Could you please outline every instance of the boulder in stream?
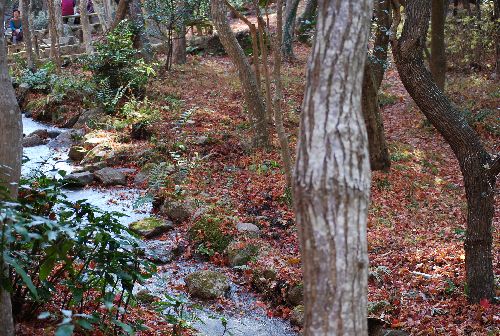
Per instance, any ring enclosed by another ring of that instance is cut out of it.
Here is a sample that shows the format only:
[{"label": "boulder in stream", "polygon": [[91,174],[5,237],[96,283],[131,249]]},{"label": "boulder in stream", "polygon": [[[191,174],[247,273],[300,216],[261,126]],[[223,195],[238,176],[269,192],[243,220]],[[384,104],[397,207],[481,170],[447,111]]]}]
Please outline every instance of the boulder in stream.
[{"label": "boulder in stream", "polygon": [[63,181],[66,187],[73,188],[80,188],[85,186],[93,182],[94,180],[94,174],[90,172],[81,172],[77,173],[72,173],[65,176]]},{"label": "boulder in stream", "polygon": [[39,146],[45,144],[46,140],[41,137],[38,135],[37,134],[33,135],[27,136],[23,138],[22,143],[23,147],[32,147]]},{"label": "boulder in stream", "polygon": [[153,217],[148,217],[134,222],[129,225],[129,228],[136,233],[146,238],[153,238],[162,234],[173,228],[173,222]]},{"label": "boulder in stream", "polygon": [[191,217],[195,211],[193,204],[189,201],[178,201],[170,199],[165,199],[162,204],[160,209],[160,213],[165,215],[169,217],[174,223],[179,223],[183,222]]},{"label": "boulder in stream", "polygon": [[118,169],[106,167],[106,168],[101,169],[94,172],[95,178],[101,183],[107,186],[118,185],[126,185],[127,181],[127,178],[125,174]]},{"label": "boulder in stream", "polygon": [[207,300],[214,299],[224,296],[229,289],[230,285],[228,277],[221,273],[213,271],[207,270],[199,271],[189,274],[185,279],[186,284],[188,293],[194,297]]}]

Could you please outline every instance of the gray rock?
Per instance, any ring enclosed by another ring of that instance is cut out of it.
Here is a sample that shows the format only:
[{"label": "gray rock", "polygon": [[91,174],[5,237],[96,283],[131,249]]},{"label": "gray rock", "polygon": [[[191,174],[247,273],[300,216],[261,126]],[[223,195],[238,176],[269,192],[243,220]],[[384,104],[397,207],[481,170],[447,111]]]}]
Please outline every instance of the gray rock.
[{"label": "gray rock", "polygon": [[289,304],[293,306],[302,305],[304,304],[303,295],[303,284],[298,284],[294,286],[293,286],[288,290],[287,295],[287,300]]},{"label": "gray rock", "polygon": [[166,232],[174,227],[172,222],[153,217],[148,217],[132,223],[129,226],[130,229],[136,233],[147,238],[153,238],[162,234]]},{"label": "gray rock", "polygon": [[47,133],[49,138],[53,139],[59,136],[62,132],[60,130],[52,129],[53,130],[48,130]]},{"label": "gray rock", "polygon": [[95,178],[101,183],[107,186],[116,185],[126,185],[127,181],[126,175],[123,173],[118,169],[106,167],[106,168],[101,169],[94,172]]},{"label": "gray rock", "polygon": [[187,220],[191,217],[195,210],[193,205],[188,201],[177,201],[169,199],[165,199],[160,209],[160,213],[167,216],[175,223],[179,223],[183,222]]},{"label": "gray rock", "polygon": [[75,187],[73,188],[83,187],[93,182],[94,181],[94,177],[93,173],[89,172],[82,172],[78,173],[73,173],[69,174],[64,177],[63,181],[66,187]]},{"label": "gray rock", "polygon": [[277,277],[276,271],[272,269],[266,269],[262,270],[254,270],[251,282],[253,287],[257,290],[262,293],[267,293],[274,287],[274,283]]},{"label": "gray rock", "polygon": [[100,163],[86,165],[81,167],[78,167],[73,170],[74,173],[79,172],[77,173],[84,172],[92,172],[92,173],[98,170],[105,168],[106,166],[104,162],[98,162]]},{"label": "gray rock", "polygon": [[79,118],[79,115],[75,115],[64,122],[61,126],[61,127],[66,128],[72,128],[77,122]]},{"label": "gray rock", "polygon": [[72,146],[69,151],[68,155],[71,160],[78,162],[82,161],[83,159],[86,155],[88,151],[84,148],[80,146]]},{"label": "gray rock", "polygon": [[233,242],[227,247],[226,252],[228,256],[229,262],[232,267],[238,266],[242,266],[250,262],[254,258],[258,256],[259,248],[255,245],[251,244],[243,245],[239,242]]},{"label": "gray rock", "polygon": [[130,175],[136,172],[136,169],[130,168],[118,168],[119,171],[127,175]]},{"label": "gray rock", "polygon": [[33,147],[45,144],[45,140],[44,139],[37,135],[31,135],[33,136],[28,136],[23,138],[22,143],[23,147]]},{"label": "gray rock", "polygon": [[69,148],[74,142],[83,137],[84,133],[83,130],[71,130],[64,132],[60,133],[57,137],[51,140],[48,145],[52,148]]},{"label": "gray rock", "polygon": [[90,150],[82,161],[82,164],[86,164],[99,162],[104,161],[108,164],[111,164],[107,161],[111,162],[115,161],[115,157],[116,155],[113,149],[108,146],[104,144],[100,144],[102,145],[95,146],[92,150]]},{"label": "gray rock", "polygon": [[207,300],[214,299],[224,296],[230,287],[229,279],[223,274],[213,271],[206,270],[202,271],[198,271],[190,274],[184,279],[186,284],[188,293],[194,297]]},{"label": "gray rock", "polygon": [[236,227],[239,233],[246,234],[250,236],[257,237],[260,235],[260,228],[255,225],[251,223],[245,223],[239,222],[241,223],[237,223]]},{"label": "gray rock", "polygon": [[290,315],[290,322],[295,325],[299,326],[303,326],[304,320],[304,306],[302,305],[297,305],[292,311]]},{"label": "gray rock", "polygon": [[49,137],[48,131],[44,129],[39,129],[41,130],[36,130],[29,134],[27,137],[31,137],[36,135],[43,139],[45,139]]},{"label": "gray rock", "polygon": [[171,243],[167,241],[161,241],[146,241],[145,257],[150,261],[156,264],[166,264],[172,261],[175,256],[174,250]]}]

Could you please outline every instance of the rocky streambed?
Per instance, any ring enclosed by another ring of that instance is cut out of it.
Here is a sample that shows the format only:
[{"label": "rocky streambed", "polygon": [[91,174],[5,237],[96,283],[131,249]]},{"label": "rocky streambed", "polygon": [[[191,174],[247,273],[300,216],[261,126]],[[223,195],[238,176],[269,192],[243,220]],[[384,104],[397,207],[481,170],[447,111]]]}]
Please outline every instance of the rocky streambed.
[{"label": "rocky streambed", "polygon": [[[135,171],[129,168],[110,168],[100,164],[90,164],[84,169],[72,163],[75,159],[83,159],[83,154],[87,154],[87,149],[73,146],[75,139],[80,139],[85,135],[81,131],[60,129],[41,124],[23,116],[24,155],[28,160],[23,166],[22,172],[25,177],[38,170],[58,176],[61,170],[69,174],[64,177],[72,188],[63,190],[69,200],[85,199],[95,206],[108,211],[115,211],[127,214],[120,219],[125,226],[141,220],[142,226],[135,228],[144,237],[145,257],[158,264],[158,272],[144,284],[136,288],[141,304],[148,304],[147,298],[156,297],[162,300],[171,296],[182,295],[186,298],[183,304],[192,309],[197,317],[194,326],[200,335],[216,336],[220,335],[253,336],[265,335],[272,336],[292,336],[297,334],[287,320],[268,317],[265,310],[257,306],[257,298],[226,275],[227,269],[220,269],[207,262],[182,259],[176,243],[181,233],[177,232],[173,223],[163,220],[151,220],[150,214],[152,207],[150,202],[138,202],[141,195],[140,190],[127,187],[127,180]],[[104,162],[113,160],[103,143],[93,147],[94,155],[101,155]],[[250,232],[254,229],[243,223],[239,229]],[[169,209],[182,217],[180,208]],[[97,188],[94,180],[101,186],[115,186],[112,188]],[[163,240],[157,240],[153,238],[166,232],[169,234],[161,236]],[[183,292],[182,288],[187,288],[189,295]],[[134,178],[141,179],[140,173]]]}]

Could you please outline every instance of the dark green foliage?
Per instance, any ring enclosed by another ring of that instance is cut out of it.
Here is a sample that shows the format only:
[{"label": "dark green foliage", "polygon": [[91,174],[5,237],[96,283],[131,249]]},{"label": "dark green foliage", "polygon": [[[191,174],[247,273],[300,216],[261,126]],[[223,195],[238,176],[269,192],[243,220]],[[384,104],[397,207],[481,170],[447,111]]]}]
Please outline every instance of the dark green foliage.
[{"label": "dark green foliage", "polygon": [[[133,327],[123,323],[120,318],[126,311],[135,284],[141,282],[152,274],[155,266],[140,259],[139,241],[118,219],[123,215],[116,213],[101,212],[83,200],[71,203],[61,194],[59,182],[48,176],[40,176],[30,180],[24,180],[21,184],[18,201],[0,201],[0,221],[5,223],[0,248],[3,259],[11,268],[10,277],[1,279],[4,287],[11,291],[14,310],[17,319],[32,318],[49,302],[51,313],[42,313],[40,318],[53,318],[62,319],[57,335],[69,335],[76,324],[85,329],[92,329],[97,327],[106,333],[118,327],[126,331]],[[82,315],[82,308],[88,305],[98,307],[105,306],[91,315]]]},{"label": "dark green foliage", "polygon": [[127,21],[122,21],[115,30],[108,34],[105,42],[95,44],[95,53],[89,56],[84,59],[84,69],[88,70],[92,72],[92,80],[96,89],[96,97],[99,103],[104,107],[105,111],[111,114],[115,112],[118,104],[126,95],[142,96],[149,78],[154,74],[153,68],[145,62],[133,45],[134,27]]}]

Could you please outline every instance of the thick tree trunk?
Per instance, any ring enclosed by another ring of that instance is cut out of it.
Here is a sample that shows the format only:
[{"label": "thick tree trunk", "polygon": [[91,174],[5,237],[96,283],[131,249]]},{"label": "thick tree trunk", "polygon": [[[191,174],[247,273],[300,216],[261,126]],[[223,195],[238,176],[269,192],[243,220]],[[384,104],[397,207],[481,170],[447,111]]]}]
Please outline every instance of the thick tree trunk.
[{"label": "thick tree trunk", "polygon": [[284,59],[290,60],[295,58],[293,51],[293,45],[295,26],[295,22],[297,14],[297,10],[299,2],[299,0],[287,0],[286,2],[284,20],[283,24],[282,45],[282,54]]},{"label": "thick tree trunk", "polygon": [[178,28],[178,33],[174,41],[173,52],[173,63],[178,64],[186,64],[186,30],[185,19],[188,13],[187,12],[186,5],[185,1],[179,1],[179,11],[182,16],[179,21]]},{"label": "thick tree trunk", "polygon": [[223,0],[211,0],[211,12],[213,21],[220,38],[221,43],[238,70],[239,78],[241,83],[246,104],[249,111],[254,137],[254,145],[258,147],[267,146],[269,143],[269,137],[266,116],[266,112],[261,93],[257,81],[256,76],[249,63],[230,26],[226,16],[228,9]]},{"label": "thick tree trunk", "polygon": [[313,22],[316,16],[316,13],[318,0],[307,0],[306,3],[303,13],[301,15],[298,20],[298,29],[301,33],[304,29],[305,24],[306,26],[306,22]]},{"label": "thick tree trunk", "polygon": [[427,34],[431,5],[428,0],[412,0],[406,2],[406,18],[400,40],[392,40],[392,48],[399,75],[406,89],[420,109],[441,134],[450,146],[458,160],[463,175],[468,206],[467,227],[465,243],[466,272],[469,300],[477,303],[481,298],[493,299],[494,293],[494,282],[492,260],[492,220],[494,213],[494,192],[496,177],[500,170],[500,161],[498,157],[494,162],[486,151],[476,133],[467,123],[462,113],[456,108],[436,85],[424,64],[422,56],[424,46],[422,42]]},{"label": "thick tree trunk", "polygon": [[[0,25],[0,130],[0,183],[9,189],[11,197],[16,198],[21,168],[22,149],[21,145],[22,135],[22,131],[21,116],[15,95],[12,85],[7,62],[7,49],[4,37],[4,30],[3,25]],[[10,294],[0,286],[0,336],[14,336],[14,327]],[[4,17],[6,5],[5,0],[0,0],[0,17]],[[3,262],[0,258],[0,272],[6,273],[7,269]],[[2,229],[3,224],[0,220],[0,229]]]},{"label": "thick tree trunk", "polygon": [[27,65],[29,69],[34,70],[35,66],[35,58],[33,50],[32,41],[32,37],[31,33],[32,33],[29,17],[30,13],[30,0],[20,0],[20,6],[22,10],[22,17],[23,35],[23,39],[25,43],[26,54],[27,60]]},{"label": "thick tree trunk", "polygon": [[91,42],[92,42],[92,38],[90,28],[89,18],[87,10],[87,1],[85,0],[80,0],[79,6],[81,26],[82,26],[82,41],[85,48],[85,50],[87,54],[91,54],[93,52],[93,48]]},{"label": "thick tree trunk", "polygon": [[368,138],[370,159],[370,166],[373,171],[380,170],[387,170],[390,166],[390,159],[386,141],[383,123],[380,113],[378,103],[378,93],[373,72],[373,67],[368,59],[365,64],[364,71],[362,91],[362,107],[363,117],[366,125]]},{"label": "thick tree trunk", "polygon": [[361,91],[372,0],[347,1],[339,0],[319,0],[317,33],[309,64],[297,155],[295,186],[295,199],[297,222],[301,246],[304,281],[305,314],[304,335],[357,335],[362,336],[367,335],[367,275],[368,263],[366,227],[371,175],[368,154],[368,140],[361,110]]},{"label": "thick tree trunk", "polygon": [[55,16],[56,27],[58,34],[59,38],[63,36],[64,36],[64,27],[62,15],[62,11],[61,0],[52,0],[53,4]]},{"label": "thick tree trunk", "polygon": [[444,91],[446,70],[445,40],[445,15],[444,17],[445,9],[445,0],[432,0],[431,31],[431,51],[430,66],[433,79],[441,91]]},{"label": "thick tree trunk", "polygon": [[150,62],[153,60],[152,50],[148,36],[146,30],[145,22],[142,10],[141,1],[139,0],[130,0],[129,5],[129,11],[130,17],[135,27],[136,32],[134,36],[134,47],[138,50],[140,50],[141,54],[145,61]]}]

